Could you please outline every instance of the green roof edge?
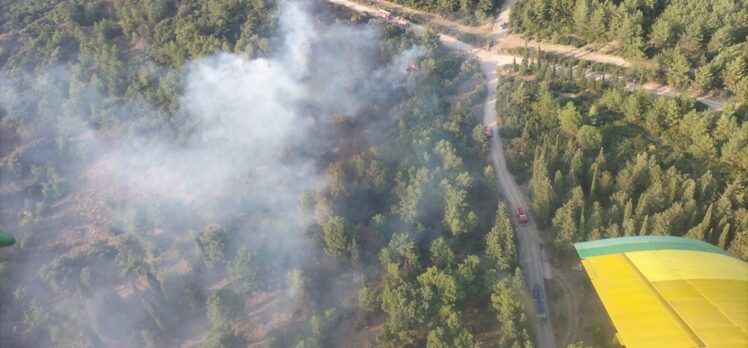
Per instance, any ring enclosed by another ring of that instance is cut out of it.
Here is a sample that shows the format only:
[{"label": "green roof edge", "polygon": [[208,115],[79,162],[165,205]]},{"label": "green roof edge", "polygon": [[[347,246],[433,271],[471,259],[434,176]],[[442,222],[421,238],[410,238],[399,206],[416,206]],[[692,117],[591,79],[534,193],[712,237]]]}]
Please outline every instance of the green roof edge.
[{"label": "green roof edge", "polygon": [[698,240],[680,237],[666,236],[631,236],[576,243],[574,245],[581,259],[610,254],[651,250],[687,250],[698,251],[722,254],[731,257],[735,256],[720,248],[710,244]]},{"label": "green roof edge", "polygon": [[0,247],[10,246],[14,244],[15,244],[16,241],[14,237],[6,232],[2,230],[0,230]]}]

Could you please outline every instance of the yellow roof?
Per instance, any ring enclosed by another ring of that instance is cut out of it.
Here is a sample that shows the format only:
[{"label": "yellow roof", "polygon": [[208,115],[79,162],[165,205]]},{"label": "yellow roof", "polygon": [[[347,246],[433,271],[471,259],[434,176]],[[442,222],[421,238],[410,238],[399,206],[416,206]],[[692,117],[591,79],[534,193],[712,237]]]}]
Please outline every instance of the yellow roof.
[{"label": "yellow roof", "polygon": [[709,244],[673,237],[627,237],[601,241],[580,243],[576,245],[584,266],[618,332],[621,343],[628,347],[748,347],[748,264]]}]

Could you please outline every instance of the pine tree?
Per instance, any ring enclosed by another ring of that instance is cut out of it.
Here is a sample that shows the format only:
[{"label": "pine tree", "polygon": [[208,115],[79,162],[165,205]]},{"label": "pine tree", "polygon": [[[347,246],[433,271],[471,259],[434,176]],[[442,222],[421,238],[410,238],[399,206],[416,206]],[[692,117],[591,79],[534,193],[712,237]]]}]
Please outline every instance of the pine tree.
[{"label": "pine tree", "polygon": [[331,218],[323,227],[323,234],[325,245],[325,250],[329,255],[336,256],[340,256],[347,250],[349,238],[345,220],[341,217],[337,216]]},{"label": "pine tree", "polygon": [[634,14],[625,12],[621,18],[617,32],[617,39],[622,48],[623,54],[625,57],[632,58],[638,58],[643,56],[644,52],[644,45],[643,36],[644,32],[642,25],[643,16],[642,12],[637,10]]},{"label": "pine tree", "polygon": [[596,41],[603,40],[607,40],[608,36],[606,32],[608,25],[608,16],[605,9],[603,5],[597,2],[591,2],[594,8],[588,25],[589,37]]},{"label": "pine tree", "polygon": [[640,236],[644,236],[649,234],[649,215],[645,215],[641,225],[640,227],[639,234]]},{"label": "pine tree", "polygon": [[577,32],[588,38],[590,37],[587,26],[589,22],[590,11],[589,8],[590,7],[589,0],[577,0],[575,4],[574,10],[572,18]]},{"label": "pine tree", "polygon": [[588,232],[587,240],[594,240],[599,239],[601,235],[602,223],[602,219],[601,206],[599,202],[595,201],[592,206],[592,211],[586,228]]},{"label": "pine tree", "polygon": [[494,261],[496,268],[502,271],[509,269],[516,258],[516,250],[514,238],[515,234],[504,204],[500,203],[497,209],[495,222],[494,226],[486,236],[486,254]]},{"label": "pine tree", "polygon": [[669,235],[671,231],[671,219],[670,215],[667,210],[662,212],[658,213],[653,216],[653,220],[651,228],[651,235]]},{"label": "pine tree", "polygon": [[501,338],[500,342],[501,346],[511,346],[511,343],[517,340],[518,329],[524,326],[525,322],[525,318],[520,300],[516,292],[511,286],[509,280],[504,279],[496,284],[491,295],[491,302],[493,307],[496,312],[498,321],[500,325]]},{"label": "pine tree", "polygon": [[560,208],[556,212],[552,220],[553,227],[556,232],[556,236],[555,243],[556,247],[563,251],[570,250],[572,241],[579,230],[578,221],[576,208],[576,204],[574,203],[573,198],[568,201]]},{"label": "pine tree", "polygon": [[453,187],[445,178],[441,184],[444,191],[445,206],[444,211],[443,223],[453,235],[459,235],[471,232],[478,225],[478,217],[474,212],[469,210],[469,206],[467,200],[467,190]]},{"label": "pine tree", "polygon": [[572,102],[568,102],[558,113],[558,116],[561,130],[565,133],[570,136],[574,136],[576,134],[577,130],[581,123],[582,119],[581,114],[577,110],[575,106]]},{"label": "pine tree", "polygon": [[719,247],[725,249],[726,247],[727,241],[729,237],[731,225],[729,224],[731,223],[727,223],[722,230],[719,237],[718,244]]},{"label": "pine tree", "polygon": [[629,219],[624,219],[622,224],[624,236],[632,236],[636,235],[636,226],[635,222],[633,218],[627,218]]},{"label": "pine tree", "polygon": [[360,246],[356,237],[352,237],[354,238],[351,238],[350,249],[351,262],[353,266],[357,268],[361,266],[362,266],[362,258]]},{"label": "pine tree", "polygon": [[623,214],[623,221],[630,220],[628,219],[632,218],[633,208],[632,200],[630,198],[626,203],[624,207]]},{"label": "pine tree", "polygon": [[539,221],[541,225],[547,224],[550,218],[552,206],[555,199],[554,190],[548,177],[548,171],[546,166],[545,157],[542,153],[535,156],[533,163],[533,168],[532,177],[529,183],[529,187],[532,197],[532,201],[533,209],[537,215]]},{"label": "pine tree", "polygon": [[347,189],[346,184],[348,180],[347,175],[343,167],[342,163],[338,162],[333,162],[328,168],[326,173],[328,180],[330,183],[330,191],[334,197],[341,195],[347,195]]},{"label": "pine tree", "polygon": [[672,43],[673,34],[673,30],[672,25],[666,18],[661,18],[655,22],[652,27],[652,32],[650,35],[654,44],[657,48],[668,46]]},{"label": "pine tree", "polygon": [[699,240],[704,240],[711,232],[711,224],[713,204],[710,204],[702,220],[702,222],[692,228],[686,235],[687,237]]},{"label": "pine tree", "polygon": [[723,72],[723,80],[726,87],[732,91],[737,90],[739,83],[745,78],[746,70],[746,62],[744,56],[738,56],[728,64]]},{"label": "pine tree", "polygon": [[675,50],[672,54],[670,63],[668,66],[666,76],[668,83],[674,86],[681,88],[685,88],[689,82],[689,77],[690,65],[685,55],[679,50]]},{"label": "pine tree", "polygon": [[408,223],[415,223],[423,210],[424,200],[424,195],[425,187],[429,180],[430,174],[428,168],[419,168],[418,170],[409,174],[410,177],[408,185],[403,184],[404,188],[402,193],[398,195],[400,199],[400,202],[397,210],[403,220]]},{"label": "pine tree", "polygon": [[[539,117],[541,123],[538,125],[539,131],[552,128],[556,126],[558,122],[556,114],[558,109],[558,105],[551,91],[547,84],[543,83],[540,87],[538,100],[532,107]],[[545,146],[543,146],[544,150]]]},{"label": "pine tree", "polygon": [[605,231],[605,236],[608,238],[615,238],[620,236],[620,227],[619,225],[614,223],[608,226]]},{"label": "pine tree", "polygon": [[595,159],[595,163],[593,163],[597,166],[596,169],[604,168],[606,161],[604,150],[602,147],[599,150],[597,155]]},{"label": "pine tree", "polygon": [[737,228],[735,234],[735,235],[729,243],[728,251],[739,257],[743,259],[748,259],[748,229],[744,228],[743,229]]},{"label": "pine tree", "polygon": [[578,241],[582,239],[584,237],[586,230],[585,232],[587,225],[586,221],[585,208],[583,203],[580,210],[580,212],[578,212],[579,217],[578,228],[576,232],[574,238],[575,236],[574,241]]},{"label": "pine tree", "polygon": [[447,244],[444,239],[441,237],[434,240],[431,244],[429,249],[431,257],[433,264],[441,269],[450,267],[455,264],[455,256],[451,248]]},{"label": "pine tree", "polygon": [[587,83],[585,66],[582,64],[580,64],[576,66],[575,76],[577,81],[578,85],[583,88],[586,87]]},{"label": "pine tree", "polygon": [[372,312],[377,309],[378,305],[377,297],[375,291],[368,287],[364,286],[359,290],[359,308],[367,312]]},{"label": "pine tree", "polygon": [[711,90],[714,86],[715,77],[713,69],[711,65],[707,64],[696,69],[695,74],[693,87],[697,90],[701,92],[705,92]]},{"label": "pine tree", "polygon": [[598,169],[598,165],[596,164],[592,164],[591,167],[591,173],[592,171],[591,177],[592,177],[589,191],[588,198],[592,200],[596,199],[597,193]]}]

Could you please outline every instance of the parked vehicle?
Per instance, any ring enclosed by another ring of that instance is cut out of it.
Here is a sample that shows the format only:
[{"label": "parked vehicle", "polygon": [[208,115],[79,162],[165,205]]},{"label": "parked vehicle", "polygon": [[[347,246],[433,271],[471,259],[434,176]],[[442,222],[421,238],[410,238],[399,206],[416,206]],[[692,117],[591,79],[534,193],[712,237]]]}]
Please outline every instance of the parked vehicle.
[{"label": "parked vehicle", "polygon": [[533,288],[533,295],[536,305],[539,319],[544,319],[547,317],[545,305],[544,303],[542,290],[539,285],[540,284],[535,284]]},{"label": "parked vehicle", "polygon": [[377,12],[377,17],[382,19],[383,20],[388,21],[392,19],[393,18],[391,12],[387,11],[388,10],[379,9]]},{"label": "parked vehicle", "polygon": [[377,18],[379,18],[384,21],[388,22],[401,26],[405,26],[409,25],[410,22],[406,19],[402,17],[398,16],[394,16],[391,12],[383,9],[379,9],[376,14]]},{"label": "parked vehicle", "polygon": [[407,26],[409,23],[410,22],[406,19],[398,16],[395,16],[393,20],[394,23],[401,26]]},{"label": "parked vehicle", "polygon": [[520,223],[525,223],[528,221],[528,217],[523,207],[517,207],[517,211],[518,217]]}]

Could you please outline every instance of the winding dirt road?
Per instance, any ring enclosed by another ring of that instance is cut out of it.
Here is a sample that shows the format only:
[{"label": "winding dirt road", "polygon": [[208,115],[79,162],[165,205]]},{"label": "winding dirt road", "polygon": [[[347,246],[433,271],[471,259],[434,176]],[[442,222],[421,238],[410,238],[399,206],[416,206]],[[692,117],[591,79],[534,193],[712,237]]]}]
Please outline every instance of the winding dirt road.
[{"label": "winding dirt road", "polygon": [[[614,65],[622,67],[628,67],[632,64],[627,60],[619,56],[598,52],[595,48],[588,46],[578,48],[573,46],[528,40],[516,34],[509,34],[509,28],[501,28],[501,24],[509,22],[510,7],[518,0],[506,0],[492,25],[485,25],[477,27],[469,26],[458,23],[440,16],[389,2],[385,0],[368,0],[388,8],[395,8],[403,12],[417,15],[424,19],[430,24],[434,24],[460,33],[484,35],[494,48],[501,49],[520,47],[538,48],[543,51],[550,52],[588,61]],[[668,86],[652,83],[641,84],[634,82],[629,82],[626,87],[631,90],[641,88],[656,96],[671,97],[684,94]],[[360,4],[350,0],[326,0],[332,3],[348,7],[356,11],[376,16],[378,8]],[[714,110],[721,110],[725,104],[723,99],[707,95],[692,94],[697,100]],[[468,52],[476,48],[468,45],[452,36],[442,34],[441,36],[447,47]],[[423,26],[412,22],[410,26],[415,32],[419,33],[423,31]],[[507,55],[491,52],[480,56],[492,58],[495,56],[511,56]]]},{"label": "winding dirt road", "polygon": [[[496,93],[498,78],[497,67],[513,63],[514,56],[496,53],[472,46],[448,35],[440,34],[441,43],[446,47],[464,52],[473,56],[481,62],[481,68],[486,78],[487,98],[484,107],[483,119],[485,125],[496,122]],[[518,233],[521,266],[524,271],[528,291],[537,283],[546,294],[544,278],[546,273],[545,268],[547,258],[543,253],[537,228],[532,217],[527,224],[519,225],[515,219],[515,225],[519,226]],[[507,204],[512,211],[521,206],[529,210],[529,199],[523,192],[507,169],[502,143],[495,128],[492,139],[491,156],[497,175],[499,185],[507,200]],[[534,320],[538,346],[542,348],[552,348],[556,346],[550,315],[547,320]],[[327,0],[332,3],[348,7],[356,11],[375,15],[378,9],[348,0]],[[420,34],[425,30],[424,26],[413,23],[409,25],[413,31]],[[508,17],[508,5],[499,17]]]}]

